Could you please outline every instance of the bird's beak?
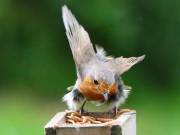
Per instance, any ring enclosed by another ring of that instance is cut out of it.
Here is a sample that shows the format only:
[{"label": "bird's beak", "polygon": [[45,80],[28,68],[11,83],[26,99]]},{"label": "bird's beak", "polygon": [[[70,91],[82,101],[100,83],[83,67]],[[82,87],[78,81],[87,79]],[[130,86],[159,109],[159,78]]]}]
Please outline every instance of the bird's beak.
[{"label": "bird's beak", "polygon": [[108,94],[109,93],[105,92],[101,94],[103,95],[105,101],[109,100],[108,99]]}]

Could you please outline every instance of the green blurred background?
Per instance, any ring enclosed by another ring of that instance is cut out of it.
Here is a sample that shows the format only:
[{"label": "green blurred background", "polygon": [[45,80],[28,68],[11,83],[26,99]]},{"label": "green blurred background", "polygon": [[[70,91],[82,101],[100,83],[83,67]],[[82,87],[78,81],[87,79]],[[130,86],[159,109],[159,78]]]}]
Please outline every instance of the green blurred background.
[{"label": "green blurred background", "polygon": [[153,0],[149,1],[141,0],[113,0],[109,1],[103,0],[93,0],[89,1],[79,0],[34,0],[30,1],[20,0],[1,0],[0,3],[0,134],[5,135],[43,135],[43,127],[56,112],[66,109],[66,105],[62,102],[61,98],[66,92],[66,87],[73,84],[76,78],[75,68],[70,49],[66,37],[61,15],[61,9],[62,5],[67,4],[79,21],[85,28],[89,32],[92,42],[100,45],[104,47],[110,55],[119,56],[138,56],[142,54],[146,54],[146,58],[142,63],[135,66],[128,72],[123,75],[124,82],[133,87],[132,92],[123,108],[132,108],[137,110],[137,125],[138,135],[180,135],[180,127],[180,110],[179,106],[180,102],[180,83],[180,4],[180,0]]}]

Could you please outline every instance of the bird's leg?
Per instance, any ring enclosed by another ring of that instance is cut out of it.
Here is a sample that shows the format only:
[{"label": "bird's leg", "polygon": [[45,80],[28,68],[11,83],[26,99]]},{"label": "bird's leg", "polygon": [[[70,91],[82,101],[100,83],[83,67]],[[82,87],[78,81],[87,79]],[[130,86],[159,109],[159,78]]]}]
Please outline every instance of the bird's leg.
[{"label": "bird's leg", "polygon": [[82,115],[85,111],[84,110],[84,106],[86,102],[86,100],[85,100],[82,105],[80,109],[80,114]]},{"label": "bird's leg", "polygon": [[116,105],[113,109],[113,113],[115,117],[117,114],[117,108]]}]

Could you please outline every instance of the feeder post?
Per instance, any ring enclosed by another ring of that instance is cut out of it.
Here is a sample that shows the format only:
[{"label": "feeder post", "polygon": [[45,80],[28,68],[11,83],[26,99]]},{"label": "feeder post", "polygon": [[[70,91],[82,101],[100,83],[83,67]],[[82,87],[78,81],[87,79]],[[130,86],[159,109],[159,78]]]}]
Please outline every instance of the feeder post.
[{"label": "feeder post", "polygon": [[79,126],[71,124],[70,125],[66,124],[65,125],[65,120],[66,112],[60,112],[58,113],[46,124],[45,129],[45,135],[136,135],[136,113],[135,111],[132,111],[121,114],[117,119],[117,122],[109,126],[100,125],[96,126],[96,124],[84,125],[79,125]]}]

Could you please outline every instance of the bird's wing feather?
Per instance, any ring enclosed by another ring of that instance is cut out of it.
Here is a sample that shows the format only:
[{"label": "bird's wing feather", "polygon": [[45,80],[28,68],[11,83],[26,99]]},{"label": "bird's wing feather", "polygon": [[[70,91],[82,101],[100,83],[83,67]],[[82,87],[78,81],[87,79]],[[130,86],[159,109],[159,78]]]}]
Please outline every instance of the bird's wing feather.
[{"label": "bird's wing feather", "polygon": [[120,75],[127,71],[134,65],[142,61],[145,57],[145,55],[143,55],[139,57],[133,57],[127,58],[119,57],[111,60],[107,62],[106,63],[107,67],[111,69],[115,74]]},{"label": "bird's wing feather", "polygon": [[70,46],[77,69],[82,68],[83,65],[96,58],[95,52],[93,48],[93,46],[90,40],[90,38],[88,34],[85,30],[78,22],[74,16],[69,9],[65,6],[63,6],[62,11],[63,16],[63,20],[66,31],[66,33]]}]

